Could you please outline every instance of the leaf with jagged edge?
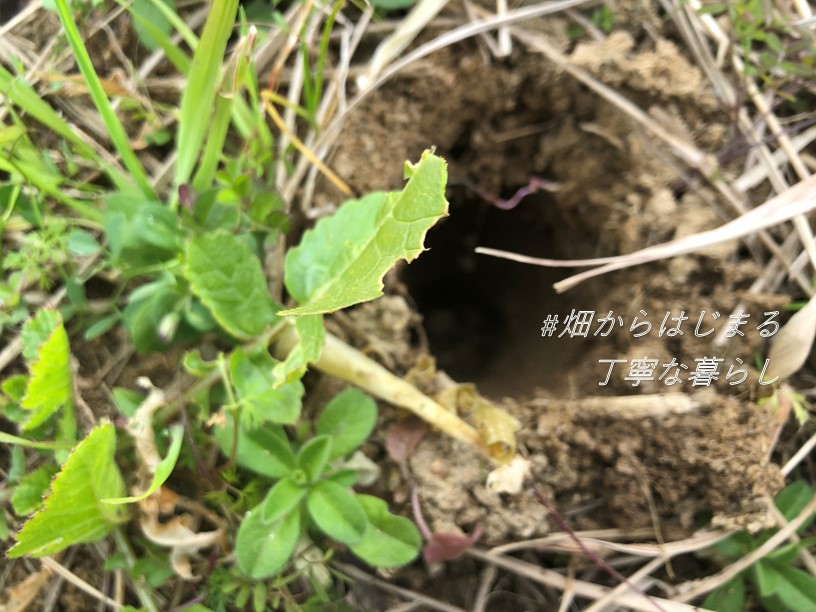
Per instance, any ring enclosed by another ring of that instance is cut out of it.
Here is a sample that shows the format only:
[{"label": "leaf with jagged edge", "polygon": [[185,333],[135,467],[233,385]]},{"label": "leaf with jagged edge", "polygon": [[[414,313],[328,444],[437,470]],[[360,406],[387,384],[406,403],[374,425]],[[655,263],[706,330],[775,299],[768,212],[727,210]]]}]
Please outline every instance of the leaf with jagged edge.
[{"label": "leaf with jagged edge", "polygon": [[58,321],[48,337],[39,347],[35,361],[30,364],[30,375],[25,395],[21,403],[22,407],[32,412],[23,427],[23,431],[38,427],[62,407],[72,402],[73,392],[71,376],[69,341],[62,322]]},{"label": "leaf with jagged edge", "polygon": [[260,261],[246,242],[225,231],[217,231],[190,239],[186,248],[187,264],[184,271],[194,293],[211,312],[216,321],[229,333],[239,339],[248,340],[258,335],[276,320],[275,312],[278,308],[270,297]]},{"label": "leaf with jagged edge", "polygon": [[115,526],[127,520],[127,513],[123,506],[113,506],[103,503],[102,499],[110,497],[121,497],[125,491],[124,482],[114,459],[116,441],[115,428],[111,423],[94,428],[85,439],[78,444],[54,479],[51,493],[45,500],[43,509],[31,518],[17,535],[17,544],[7,553],[10,558],[26,555],[39,557],[53,554],[75,544],[97,541],[109,533]]},{"label": "leaf with jagged edge", "polygon": [[288,291],[302,305],[279,313],[283,315],[305,315],[327,313],[381,297],[384,274],[401,259],[411,262],[423,251],[425,234],[440,218],[447,215],[448,203],[444,195],[447,176],[446,162],[427,150],[417,165],[406,164],[406,176],[409,180],[402,192],[376,193],[344,203],[333,216],[321,219],[312,230],[306,232],[299,246],[289,250],[285,263],[285,281]]}]

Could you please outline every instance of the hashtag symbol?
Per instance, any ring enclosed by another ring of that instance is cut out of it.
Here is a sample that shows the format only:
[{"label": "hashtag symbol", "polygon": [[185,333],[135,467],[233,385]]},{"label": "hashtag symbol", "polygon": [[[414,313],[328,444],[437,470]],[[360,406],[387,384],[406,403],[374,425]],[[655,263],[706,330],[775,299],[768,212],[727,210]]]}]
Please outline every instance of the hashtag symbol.
[{"label": "hashtag symbol", "polygon": [[558,321],[558,315],[548,315],[546,319],[542,322],[545,324],[541,327],[541,337],[551,337],[555,333]]}]

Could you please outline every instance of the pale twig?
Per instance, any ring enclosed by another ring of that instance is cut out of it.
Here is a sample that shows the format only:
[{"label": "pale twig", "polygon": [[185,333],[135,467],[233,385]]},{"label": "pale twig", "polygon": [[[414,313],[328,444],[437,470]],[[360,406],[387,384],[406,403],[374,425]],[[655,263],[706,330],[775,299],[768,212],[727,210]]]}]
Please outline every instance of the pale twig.
[{"label": "pale twig", "polygon": [[485,612],[491,592],[491,589],[497,577],[497,568],[492,565],[487,565],[481,574],[479,586],[471,612]]},{"label": "pale twig", "polygon": [[[476,548],[470,548],[464,554],[498,566],[541,584],[562,590],[568,588],[568,578],[561,574],[552,570],[545,569],[539,566],[510,557],[489,553]],[[705,612],[705,609],[684,604],[651,595],[648,600],[635,593],[623,593],[617,597],[617,604],[643,612],[654,612],[656,603],[667,612]],[[596,600],[603,597],[613,589],[583,580],[573,580],[570,585],[577,596]]]},{"label": "pale twig", "polygon": [[119,610],[122,606],[117,602],[107,596],[78,576],[50,557],[44,557],[40,559],[42,564],[50,570],[59,575],[74,586],[91,596],[103,602],[115,610]]},{"label": "pale twig", "polygon": [[810,437],[794,455],[786,463],[781,469],[781,473],[785,476],[789,475],[797,465],[810,455],[816,445],[816,433]]},{"label": "pale twig", "polygon": [[[614,604],[613,609],[620,609],[617,597],[627,591],[628,587],[627,583],[621,583],[583,611],[586,612],[603,612],[609,608],[610,604]],[[628,580],[642,589],[648,587],[642,583],[642,579],[648,576],[665,564],[666,559],[658,556],[647,563],[628,577]]]}]

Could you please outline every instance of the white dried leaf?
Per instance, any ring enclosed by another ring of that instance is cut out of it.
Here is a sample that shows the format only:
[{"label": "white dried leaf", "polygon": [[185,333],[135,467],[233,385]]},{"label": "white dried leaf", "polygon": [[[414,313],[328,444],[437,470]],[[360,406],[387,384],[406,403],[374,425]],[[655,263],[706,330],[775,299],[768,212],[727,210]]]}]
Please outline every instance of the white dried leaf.
[{"label": "white dried leaf", "polygon": [[814,297],[783,326],[773,338],[769,356],[769,366],[764,376],[764,380],[771,380],[778,376],[781,379],[785,379],[799,370],[804,364],[810,352],[816,333],[816,297]]},{"label": "white dried leaf", "polygon": [[500,466],[489,473],[487,478],[486,485],[487,489],[493,492],[498,493],[518,494],[522,490],[524,481],[530,472],[530,461],[517,455],[513,460],[506,464]]},{"label": "white dried leaf", "polygon": [[173,570],[181,577],[189,580],[193,578],[189,558],[201,549],[210,547],[217,543],[223,536],[221,529],[207,532],[195,532],[189,526],[191,519],[190,515],[182,515],[174,517],[166,523],[159,523],[158,518],[158,505],[147,500],[140,505],[145,511],[141,518],[140,523],[144,535],[152,542],[160,546],[171,549],[170,560]]}]

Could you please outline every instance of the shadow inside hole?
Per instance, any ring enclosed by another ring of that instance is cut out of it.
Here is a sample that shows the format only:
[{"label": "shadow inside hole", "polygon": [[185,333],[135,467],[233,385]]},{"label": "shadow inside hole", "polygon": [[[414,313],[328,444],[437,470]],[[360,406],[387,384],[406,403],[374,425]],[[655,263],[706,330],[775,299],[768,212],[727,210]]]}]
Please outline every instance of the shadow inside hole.
[{"label": "shadow inside hole", "polygon": [[530,393],[538,386],[559,394],[568,394],[569,371],[591,341],[584,338],[541,338],[542,321],[550,314],[558,315],[560,322],[574,309],[594,309],[591,304],[581,304],[581,293],[557,295],[551,285],[569,274],[569,270],[534,266],[474,253],[475,246],[483,246],[541,257],[572,258],[594,252],[590,243],[584,248],[562,229],[553,195],[540,192],[526,198],[513,210],[500,210],[464,188],[455,188],[449,192],[450,214],[431,229],[426,239],[427,250],[414,262],[403,269],[402,278],[422,315],[430,346],[439,367],[460,382],[475,382],[483,394],[497,398],[505,395],[517,397]]}]

